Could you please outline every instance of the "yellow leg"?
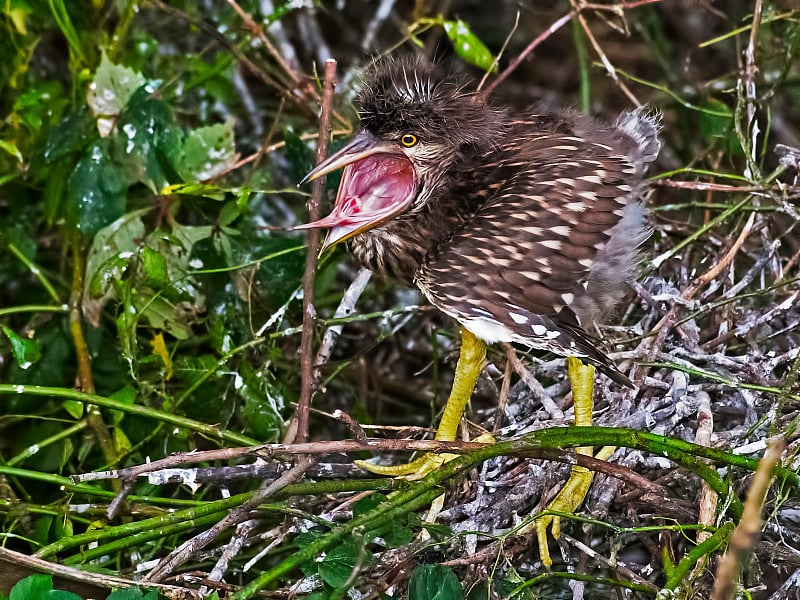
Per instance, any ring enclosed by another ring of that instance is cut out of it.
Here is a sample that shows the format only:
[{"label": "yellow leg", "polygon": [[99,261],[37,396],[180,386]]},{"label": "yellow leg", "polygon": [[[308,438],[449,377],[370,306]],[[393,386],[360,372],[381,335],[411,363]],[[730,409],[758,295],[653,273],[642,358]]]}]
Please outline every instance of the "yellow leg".
[{"label": "yellow leg", "polygon": [[[482,369],[486,353],[486,344],[462,326],[462,344],[454,378],[454,382],[438,428],[435,439],[442,441],[455,441],[461,417]],[[431,472],[455,456],[451,454],[427,454],[407,464],[391,466],[381,466],[363,461],[355,461],[355,464],[373,473],[392,476],[409,476],[413,478],[419,478]]]},{"label": "yellow leg", "polygon": [[[575,426],[588,426],[592,424],[593,401],[593,389],[595,373],[594,366],[585,364],[575,357],[569,357],[567,361],[568,373],[572,389]],[[573,465],[569,479],[547,508],[549,510],[567,513],[574,512],[583,501],[590,487],[594,473],[583,466]],[[548,547],[547,528],[551,525],[551,533],[556,540],[560,535],[560,517],[553,515],[546,515],[535,521],[535,526],[540,556],[544,565],[549,567],[552,563]],[[615,452],[615,447],[605,447],[596,455],[597,459],[606,460]],[[593,447],[576,447],[576,453],[591,456],[593,451]]]}]

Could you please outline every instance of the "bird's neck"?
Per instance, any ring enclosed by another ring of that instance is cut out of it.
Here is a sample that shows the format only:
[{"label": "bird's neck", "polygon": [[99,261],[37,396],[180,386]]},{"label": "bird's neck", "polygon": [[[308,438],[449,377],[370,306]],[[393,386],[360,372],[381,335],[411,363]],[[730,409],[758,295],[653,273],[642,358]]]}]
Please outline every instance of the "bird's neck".
[{"label": "bird's neck", "polygon": [[427,255],[435,253],[442,244],[465,225],[485,201],[491,191],[484,180],[487,170],[473,161],[461,160],[455,162],[432,187],[433,191],[428,199],[421,207],[394,218],[379,226],[353,237],[350,243],[351,254],[366,267],[382,275],[408,285],[412,283],[414,275]]}]

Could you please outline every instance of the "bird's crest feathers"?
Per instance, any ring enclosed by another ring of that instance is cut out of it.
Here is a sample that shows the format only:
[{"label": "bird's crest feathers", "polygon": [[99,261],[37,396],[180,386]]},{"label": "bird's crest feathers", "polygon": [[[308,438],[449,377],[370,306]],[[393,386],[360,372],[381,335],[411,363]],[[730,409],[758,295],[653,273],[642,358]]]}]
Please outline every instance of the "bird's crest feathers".
[{"label": "bird's crest feathers", "polygon": [[390,138],[407,132],[419,136],[422,142],[429,141],[437,143],[444,141],[457,145],[488,143],[501,127],[501,119],[494,117],[495,112],[488,108],[481,97],[467,89],[469,81],[454,75],[447,63],[432,64],[420,57],[410,58],[385,58],[375,61],[365,74],[357,102],[363,128],[381,137]]}]

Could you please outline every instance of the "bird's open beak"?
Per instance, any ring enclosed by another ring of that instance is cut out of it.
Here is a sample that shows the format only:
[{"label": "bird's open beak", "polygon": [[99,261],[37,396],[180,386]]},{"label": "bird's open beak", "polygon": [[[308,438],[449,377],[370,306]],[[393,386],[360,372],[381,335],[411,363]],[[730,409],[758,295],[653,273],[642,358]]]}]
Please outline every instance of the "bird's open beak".
[{"label": "bird's open beak", "polygon": [[416,184],[413,164],[395,145],[378,139],[366,131],[362,131],[340,150],[321,163],[306,176],[301,183],[310,181],[341,168],[344,170],[334,207],[329,215],[316,221],[295,227],[301,229],[320,227],[330,228],[322,246],[324,250],[360,232],[374,227],[406,210],[411,204],[416,193]]}]

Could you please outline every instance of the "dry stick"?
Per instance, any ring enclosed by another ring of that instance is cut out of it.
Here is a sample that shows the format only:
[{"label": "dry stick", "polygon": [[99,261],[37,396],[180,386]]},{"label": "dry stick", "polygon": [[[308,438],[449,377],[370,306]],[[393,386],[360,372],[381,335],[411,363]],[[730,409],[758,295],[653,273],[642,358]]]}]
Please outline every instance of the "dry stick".
[{"label": "dry stick", "polygon": [[551,419],[560,420],[564,418],[564,413],[555,403],[545,390],[541,384],[525,366],[516,353],[516,351],[510,343],[504,343],[507,351],[507,356],[515,371],[540,403]]},{"label": "dry stick", "polygon": [[[365,289],[371,278],[372,272],[368,269],[362,268],[343,294],[342,299],[333,316],[334,319],[345,317],[350,315],[355,309],[355,305]],[[340,324],[330,326],[325,332],[323,339],[314,362],[315,368],[314,377],[318,380],[320,376],[319,367],[327,363],[329,359],[335,343],[342,331],[344,325]]]},{"label": "dry stick", "polygon": [[161,560],[157,566],[147,574],[144,580],[149,582],[162,580],[187,561],[197,552],[204,548],[230,527],[242,522],[250,518],[250,513],[268,498],[302,477],[305,472],[314,464],[315,460],[305,456],[300,458],[297,464],[291,469],[282,474],[279,478],[265,485],[260,489],[249,499],[240,506],[231,510],[229,514],[208,530],[186,541]]},{"label": "dry stick", "polygon": [[477,87],[475,92],[480,92],[487,80],[489,76],[494,70],[498,64],[515,32],[518,28],[520,16],[520,12],[517,10],[514,24],[505,39],[490,68],[486,70]]},{"label": "dry stick", "polygon": [[784,438],[777,438],[770,442],[753,477],[744,506],[741,521],[732,534],[729,548],[721,560],[717,571],[715,583],[712,591],[711,600],[727,600],[733,598],[736,587],[736,573],[739,565],[752,550],[759,536],[761,529],[761,514],[766,495],[773,479],[772,473],[775,466],[779,464],[781,455],[785,447]]},{"label": "dry stick", "polygon": [[[286,62],[281,54],[270,41],[266,36],[262,27],[253,20],[252,16],[241,8],[235,0],[227,0],[229,4],[239,16],[243,20],[245,28],[249,31],[253,32],[268,52],[278,64],[283,71],[285,75],[289,77],[292,86],[298,88],[301,80],[291,67]],[[315,91],[311,89],[312,95]]]},{"label": "dry stick", "polygon": [[571,0],[571,3],[577,12],[577,18],[583,30],[601,61],[605,69],[616,85],[628,98],[635,106],[641,106],[641,102],[636,97],[630,90],[625,83],[621,81],[617,75],[615,67],[611,63],[600,46],[591,30],[582,13],[581,7],[575,7],[577,0]]},{"label": "dry stick", "polygon": [[483,93],[486,98],[491,94],[495,88],[511,74],[533,50],[576,16],[577,12],[574,9],[567,14],[563,16],[550,25],[550,27],[538,36],[515,58],[510,63],[506,69],[500,73],[496,79],[487,87]]},{"label": "dry stick", "polygon": [[[756,71],[755,52],[758,30],[761,22],[762,0],[756,0],[754,6],[751,30],[745,54],[745,78],[744,82],[747,114],[747,124],[750,135],[749,162],[747,172],[751,171],[749,165],[756,165],[758,126],[756,118],[756,86],[755,81]],[[750,172],[751,177],[757,174]]]},{"label": "dry stick", "polygon": [[[75,483],[109,479],[133,480],[143,475],[164,470],[175,470],[182,465],[238,459],[248,456],[258,456],[264,458],[287,457],[299,455],[324,455],[364,451],[383,452],[407,452],[464,453],[482,448],[486,445],[480,442],[473,442],[374,438],[365,438],[361,440],[342,440],[320,441],[290,444],[266,444],[257,446],[177,453],[165,458],[123,469],[92,472],[70,476]],[[167,477],[173,475],[166,472]],[[176,472],[176,477],[181,474]]]},{"label": "dry stick", "polygon": [[[307,252],[303,282],[303,320],[300,349],[301,371],[301,387],[299,399],[295,414],[296,428],[295,441],[304,442],[308,440],[308,422],[312,396],[315,383],[313,373],[314,362],[313,355],[313,345],[316,316],[313,301],[314,278],[317,265],[317,256],[320,244],[320,231],[316,228],[311,228],[307,235]],[[330,59],[325,63],[322,105],[321,111],[318,143],[316,159],[318,165],[325,159],[331,130],[331,117],[336,71],[336,60]],[[325,177],[320,177],[312,183],[312,193],[308,203],[310,221],[319,220],[319,208],[325,189]]]},{"label": "dry stick", "polygon": [[[0,546],[0,566],[5,562],[23,566],[39,573],[47,573],[71,581],[111,589],[120,589],[139,588],[140,582],[113,576],[94,571],[84,571],[77,568],[62,565],[14,551],[4,547]],[[183,587],[151,583],[148,587],[156,589],[159,593],[167,598],[178,600],[201,599],[201,594],[195,590]]]},{"label": "dry stick", "polygon": [[[699,391],[696,396],[699,406],[697,414],[697,429],[694,443],[710,447],[713,430],[713,413],[711,409],[710,396],[705,391]],[[714,524],[718,496],[710,487],[707,482],[703,479],[698,516],[698,524],[710,526]],[[700,530],[697,535],[697,542],[700,543],[712,535],[709,531]]]},{"label": "dry stick", "polygon": [[[680,295],[683,300],[691,300],[705,285],[713,280],[726,268],[730,265],[752,229],[756,213],[752,212],[746,222],[739,236],[724,257],[703,274],[697,277],[687,289]],[[654,326],[652,331],[658,332],[655,338],[651,338],[652,342],[650,348],[651,354],[661,347],[665,338],[675,322],[678,307],[676,303],[669,310],[665,316]]]}]

